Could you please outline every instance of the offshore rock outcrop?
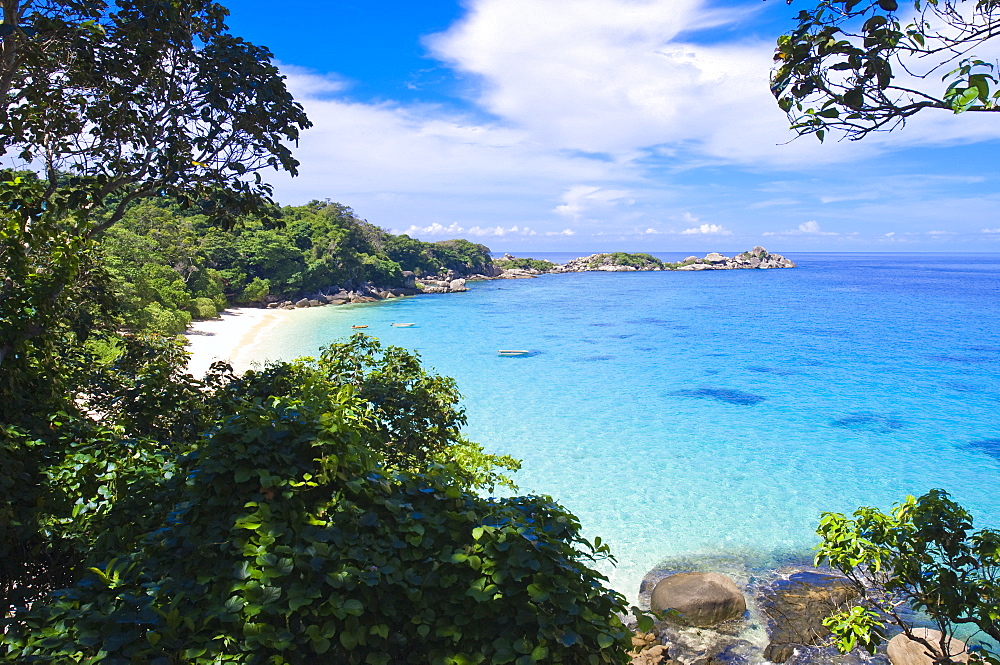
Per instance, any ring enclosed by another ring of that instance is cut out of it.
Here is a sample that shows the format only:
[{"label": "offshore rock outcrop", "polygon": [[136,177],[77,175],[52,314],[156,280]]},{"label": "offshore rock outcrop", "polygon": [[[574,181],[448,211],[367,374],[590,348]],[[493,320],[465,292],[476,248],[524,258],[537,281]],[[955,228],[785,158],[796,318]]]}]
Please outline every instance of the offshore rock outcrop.
[{"label": "offshore rock outcrop", "polygon": [[715,252],[707,254],[704,258],[690,257],[684,260],[675,270],[715,270],[738,269],[761,269],[794,268],[796,264],[782,255],[769,253],[762,246],[756,246],[752,249],[730,258]]},{"label": "offshore rock outcrop", "polygon": [[[772,254],[759,245],[750,250],[730,257],[714,252],[709,253],[703,257],[690,256],[676,263],[664,262],[648,254],[640,253],[600,253],[573,259],[562,265],[556,264],[550,268],[522,265],[505,269],[497,276],[506,279],[531,278],[542,274],[597,271],[610,272],[659,271],[684,271],[795,268],[796,263],[779,254]],[[502,263],[544,264],[540,261],[520,260],[508,254],[498,261]]]}]

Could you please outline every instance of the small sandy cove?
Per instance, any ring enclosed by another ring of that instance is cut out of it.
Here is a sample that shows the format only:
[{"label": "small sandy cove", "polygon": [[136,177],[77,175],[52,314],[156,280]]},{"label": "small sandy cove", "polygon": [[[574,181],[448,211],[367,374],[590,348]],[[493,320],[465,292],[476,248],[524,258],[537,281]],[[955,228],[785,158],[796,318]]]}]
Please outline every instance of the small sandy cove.
[{"label": "small sandy cove", "polygon": [[289,312],[275,309],[245,308],[233,308],[223,312],[220,319],[195,321],[185,333],[188,340],[187,349],[191,354],[188,364],[188,370],[196,377],[203,377],[212,363],[218,360],[225,360],[231,363],[236,371],[243,371],[250,365],[251,359],[248,352],[255,344],[255,340],[265,331],[280,321]]}]

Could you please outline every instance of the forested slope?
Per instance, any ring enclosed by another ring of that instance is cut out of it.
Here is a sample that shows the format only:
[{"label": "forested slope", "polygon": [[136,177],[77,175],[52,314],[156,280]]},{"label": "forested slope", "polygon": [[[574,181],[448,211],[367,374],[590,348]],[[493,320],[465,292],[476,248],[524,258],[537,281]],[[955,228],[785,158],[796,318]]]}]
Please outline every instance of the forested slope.
[{"label": "forested slope", "polygon": [[329,201],[313,201],[305,205],[282,207],[270,221],[246,220],[231,229],[221,228],[204,215],[153,200],[136,204],[100,238],[97,260],[109,280],[107,285],[124,327],[140,331],[168,334],[180,333],[192,318],[207,318],[231,304],[258,304],[367,283],[387,287],[402,286],[404,271],[412,271],[419,277],[454,271],[461,275],[490,272],[492,265],[488,247],[462,239],[431,243],[393,234],[357,216],[350,207]]}]

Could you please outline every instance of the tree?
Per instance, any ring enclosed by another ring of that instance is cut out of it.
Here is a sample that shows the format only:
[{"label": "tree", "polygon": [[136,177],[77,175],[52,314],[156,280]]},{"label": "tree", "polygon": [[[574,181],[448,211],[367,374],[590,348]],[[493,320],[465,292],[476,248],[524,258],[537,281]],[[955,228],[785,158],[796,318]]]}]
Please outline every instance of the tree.
[{"label": "tree", "polygon": [[977,58],[974,52],[1000,33],[1000,0],[914,0],[913,11],[902,11],[896,0],[820,0],[815,8],[799,12],[797,29],[779,38],[770,88],[799,135],[814,134],[822,141],[830,129],[856,141],[876,131],[887,131],[902,126],[908,118],[926,109],[943,109],[954,113],[1000,111],[996,64]]},{"label": "tree", "polygon": [[[63,0],[59,1],[5,0],[0,5],[0,155],[27,168],[40,167],[41,178],[9,171],[0,174],[0,265],[5,280],[0,295],[0,363],[7,372],[12,355],[21,360],[39,348],[29,349],[31,341],[58,326],[66,309],[65,292],[85,270],[93,238],[119,221],[134,201],[148,197],[176,199],[183,207],[195,207],[222,225],[231,225],[241,214],[265,215],[274,207],[259,171],[268,168],[297,172],[288,146],[309,123],[300,105],[291,98],[267,50],[227,34],[224,8],[208,0]],[[53,246],[67,249],[53,255]]]},{"label": "tree", "polygon": [[[64,560],[76,562],[74,574],[47,579],[41,590],[27,569],[9,588],[8,604],[0,607],[0,653],[15,662],[112,664],[309,663],[627,663],[631,636],[617,615],[626,611],[624,601],[588,563],[608,556],[607,546],[583,540],[577,519],[547,497],[483,498],[475,490],[483,476],[433,454],[465,448],[457,426],[458,396],[451,381],[430,375],[400,349],[381,350],[374,341],[354,337],[343,350],[347,356],[371,350],[385,358],[386,368],[354,358],[337,365],[332,358],[271,366],[236,377],[220,363],[204,383],[182,373],[183,354],[165,341],[131,343],[110,371],[100,372],[90,386],[88,406],[105,414],[100,425],[84,415],[60,417],[56,423],[70,454],[54,458],[24,509],[49,510],[48,523],[60,533]],[[411,432],[405,472],[391,463],[403,432]]]},{"label": "tree", "polygon": [[[993,640],[1000,641],[1000,531],[989,529],[973,530],[972,516],[940,489],[935,489],[918,498],[910,496],[887,514],[869,506],[858,509],[852,519],[838,513],[824,513],[817,530],[823,541],[818,545],[817,564],[826,562],[846,575],[862,598],[863,604],[830,617],[824,623],[834,634],[840,649],[849,652],[857,643],[871,651],[884,640],[886,622],[898,626],[909,637],[936,654],[935,662],[948,663],[955,653],[949,653],[948,646],[957,626],[973,626]],[[910,608],[921,611],[935,623],[943,636],[940,643],[933,643],[913,633],[906,611]]]}]

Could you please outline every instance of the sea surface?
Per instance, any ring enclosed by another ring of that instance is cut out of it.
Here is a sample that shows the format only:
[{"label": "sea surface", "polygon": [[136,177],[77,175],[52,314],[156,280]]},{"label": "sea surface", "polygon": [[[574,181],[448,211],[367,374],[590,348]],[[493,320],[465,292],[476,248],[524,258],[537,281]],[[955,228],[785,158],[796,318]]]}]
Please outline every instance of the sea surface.
[{"label": "sea surface", "polygon": [[[615,588],[634,600],[642,575],[662,562],[740,561],[763,567],[810,559],[819,514],[870,505],[886,509],[907,495],[942,487],[974,514],[977,526],[1000,526],[1000,254],[803,254],[790,254],[798,269],[687,272],[579,273],[471,283],[469,292],[302,311],[270,330],[250,354],[259,361],[315,354],[320,346],[351,334],[351,325],[364,325],[383,342],[417,350],[428,367],[457,379],[468,415],[467,435],[492,451],[512,454],[525,462],[516,479],[523,493],[549,494],[581,518],[586,535],[609,542],[619,563],[600,565]],[[498,357],[498,349],[529,349],[525,357]],[[534,255],[563,261],[576,255]],[[392,322],[416,323],[412,328],[393,328]],[[664,260],[680,260],[686,255],[660,254]]]}]

